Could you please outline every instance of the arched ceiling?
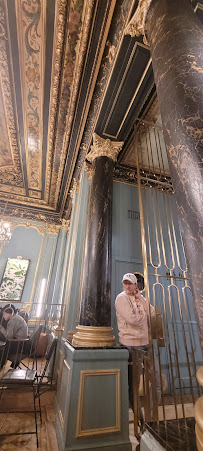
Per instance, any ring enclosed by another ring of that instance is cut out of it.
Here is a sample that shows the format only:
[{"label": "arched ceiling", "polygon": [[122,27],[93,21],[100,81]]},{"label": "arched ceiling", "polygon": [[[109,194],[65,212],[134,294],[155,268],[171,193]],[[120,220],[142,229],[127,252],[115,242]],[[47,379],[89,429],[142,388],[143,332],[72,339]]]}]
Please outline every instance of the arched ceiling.
[{"label": "arched ceiling", "polygon": [[[0,200],[1,204],[8,202],[8,207],[22,217],[31,216],[36,219],[48,217],[57,222],[60,217],[68,217],[70,210],[70,190],[74,178],[79,178],[80,170],[92,140],[92,135],[95,131],[102,137],[127,142],[131,129],[136,117],[143,117],[155,96],[155,89],[149,48],[143,44],[142,38],[133,38],[124,35],[124,30],[137,6],[138,0],[0,0]],[[201,20],[203,15],[203,0],[191,3]],[[124,150],[122,157],[124,164],[129,164]]]}]

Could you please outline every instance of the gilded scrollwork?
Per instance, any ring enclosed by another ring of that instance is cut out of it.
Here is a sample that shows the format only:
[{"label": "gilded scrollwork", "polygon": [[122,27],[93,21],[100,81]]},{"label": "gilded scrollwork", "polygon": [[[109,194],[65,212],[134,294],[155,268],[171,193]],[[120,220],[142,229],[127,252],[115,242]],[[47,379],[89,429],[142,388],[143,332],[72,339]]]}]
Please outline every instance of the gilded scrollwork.
[{"label": "gilded scrollwork", "polygon": [[45,20],[46,0],[36,0],[31,2],[28,0],[16,0],[18,39],[20,58],[21,82],[22,88],[25,134],[25,142],[28,173],[28,180],[29,188],[37,189],[41,189],[42,154],[43,120],[43,102],[44,80],[44,65],[45,39]]},{"label": "gilded scrollwork", "polygon": [[[151,189],[155,189],[159,191],[173,193],[173,188],[170,176],[166,176],[162,174],[153,172],[148,169],[142,169],[140,173],[140,182],[142,186]],[[114,180],[129,184],[138,185],[137,169],[129,169],[128,167],[117,165],[114,169],[113,176]]]},{"label": "gilded scrollwork", "polygon": [[64,228],[59,224],[47,223],[47,222],[44,224],[38,224],[31,222],[26,222],[18,220],[13,221],[8,217],[4,219],[8,222],[9,220],[11,232],[12,231],[17,227],[21,226],[22,227],[29,228],[33,228],[37,229],[38,232],[43,235],[47,233],[47,234],[58,235],[58,234],[61,229],[63,230],[67,230],[68,227]]},{"label": "gilded scrollwork", "polygon": [[[0,123],[1,127],[0,130],[1,136],[0,153],[1,157],[0,162],[1,169],[0,174],[0,179],[1,183],[7,183],[16,184],[22,187],[24,184],[21,165],[19,157],[18,142],[17,133],[15,123],[16,114],[13,95],[13,80],[9,68],[12,65],[11,60],[10,48],[9,44],[8,21],[5,4],[4,0],[0,0]],[[3,171],[5,167],[7,171]],[[9,175],[10,176],[9,183],[8,180]]]}]

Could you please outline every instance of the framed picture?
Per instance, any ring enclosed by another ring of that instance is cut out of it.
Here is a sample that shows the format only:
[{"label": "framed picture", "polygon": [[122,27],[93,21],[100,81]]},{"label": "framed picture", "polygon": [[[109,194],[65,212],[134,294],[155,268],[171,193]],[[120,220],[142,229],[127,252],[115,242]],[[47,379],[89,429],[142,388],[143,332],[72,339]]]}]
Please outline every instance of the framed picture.
[{"label": "framed picture", "polygon": [[7,262],[1,283],[0,288],[0,300],[16,301],[20,301],[21,299],[27,273],[29,264],[29,260],[17,257],[18,258],[8,258]]}]

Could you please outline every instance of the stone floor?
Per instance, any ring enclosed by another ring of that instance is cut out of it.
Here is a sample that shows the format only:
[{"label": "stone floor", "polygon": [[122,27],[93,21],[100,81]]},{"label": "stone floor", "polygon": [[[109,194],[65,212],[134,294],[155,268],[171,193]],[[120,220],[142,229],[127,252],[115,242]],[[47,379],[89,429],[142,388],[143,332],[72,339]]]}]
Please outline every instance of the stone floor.
[{"label": "stone floor", "polygon": [[[38,423],[39,451],[58,451],[58,448],[55,429],[54,397],[55,393],[54,391],[49,393],[49,397],[46,393],[46,405],[42,405],[42,424]],[[13,431],[11,433],[33,431],[35,430],[34,414],[29,413],[22,413],[13,414],[15,413],[4,414],[0,413],[0,434]],[[0,436],[0,451],[36,451],[36,434],[28,434],[24,435]]]},{"label": "stone floor", "polygon": [[[37,451],[35,434],[4,436],[1,435],[7,432],[21,432],[34,431],[35,429],[34,415],[30,413],[23,413],[22,399],[22,394],[16,392],[12,393],[5,391],[0,402],[0,410],[5,410],[5,405],[10,412],[9,414],[0,413],[0,448],[1,451]],[[39,451],[58,451],[58,448],[55,429],[55,419],[54,404],[55,390],[51,390],[41,396],[42,408],[42,425],[38,421],[39,443]],[[170,427],[174,437],[173,428],[175,424],[169,420],[175,419],[175,410],[174,405],[165,405],[165,417],[169,422],[168,424]],[[129,423],[129,435],[132,446],[132,451],[138,451],[139,447],[139,443],[134,435],[134,427],[133,423]],[[185,417],[192,417],[194,413],[193,403],[189,402],[186,402],[185,407]],[[33,404],[32,396],[23,394],[23,400],[25,403],[27,410],[33,409]],[[164,441],[166,432],[161,422],[159,431],[151,426],[151,433],[153,428],[156,436],[157,432],[162,432],[162,441]],[[182,409],[180,403],[177,408],[179,418],[182,418]],[[159,407],[159,417],[161,421],[163,419],[163,407]],[[11,411],[14,406],[22,412],[17,414],[11,413]],[[195,450],[195,436],[192,432],[192,424],[191,431],[191,438],[193,435],[193,450]],[[131,409],[129,411],[129,421],[133,421],[133,413]],[[184,451],[192,449],[190,448],[184,447]],[[177,447],[174,449],[179,449],[183,451],[183,449]],[[171,400],[165,400],[169,403]],[[185,401],[191,401],[189,399]]]}]

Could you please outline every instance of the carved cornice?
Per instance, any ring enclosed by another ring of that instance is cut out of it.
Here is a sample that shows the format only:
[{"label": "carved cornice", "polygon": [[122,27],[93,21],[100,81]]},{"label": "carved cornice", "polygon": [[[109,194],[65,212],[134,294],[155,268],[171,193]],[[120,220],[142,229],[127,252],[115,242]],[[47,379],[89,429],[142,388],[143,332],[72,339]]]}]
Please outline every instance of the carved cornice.
[{"label": "carved cornice", "polygon": [[78,192],[79,184],[79,180],[75,179],[73,179],[73,183],[70,191],[70,197],[73,198],[74,194],[76,194]]},{"label": "carved cornice", "polygon": [[88,180],[91,180],[93,178],[95,170],[94,172],[94,170],[93,166],[89,163],[86,161],[84,163],[84,168],[87,175]]},{"label": "carved cornice", "polygon": [[25,207],[15,206],[8,205],[5,212],[5,203],[1,202],[3,203],[0,203],[0,217],[6,218],[5,217],[4,213],[5,213],[8,221],[12,219],[13,218],[18,220],[21,219],[29,222],[32,221],[42,222],[46,224],[55,224],[59,226],[61,226],[61,220],[59,216],[59,214],[53,214],[44,212],[34,211]]},{"label": "carved cornice", "polygon": [[143,35],[144,36],[143,41],[146,45],[149,45],[145,33],[145,27],[146,17],[152,0],[139,0],[139,3],[137,8],[132,18],[127,26],[125,30],[125,31],[126,36],[128,34],[132,36],[132,37],[137,36]]},{"label": "carved cornice", "polygon": [[[159,191],[173,193],[173,188],[170,176],[166,176],[165,174],[152,171],[143,168],[140,172],[140,176],[141,186],[152,189],[155,189]],[[113,179],[116,181],[129,184],[138,185],[137,168],[133,169],[125,166],[117,165],[114,169],[113,175]]]},{"label": "carved cornice", "polygon": [[49,234],[57,235],[59,232],[61,228],[61,226],[54,224],[47,224],[46,228],[46,232]]},{"label": "carved cornice", "polygon": [[93,144],[91,147],[91,151],[88,153],[86,158],[91,162],[93,162],[95,158],[103,156],[105,156],[111,159],[116,163],[117,157],[123,145],[123,142],[119,142],[111,141],[110,139],[106,139],[102,138],[98,135],[95,133],[93,133]]}]

